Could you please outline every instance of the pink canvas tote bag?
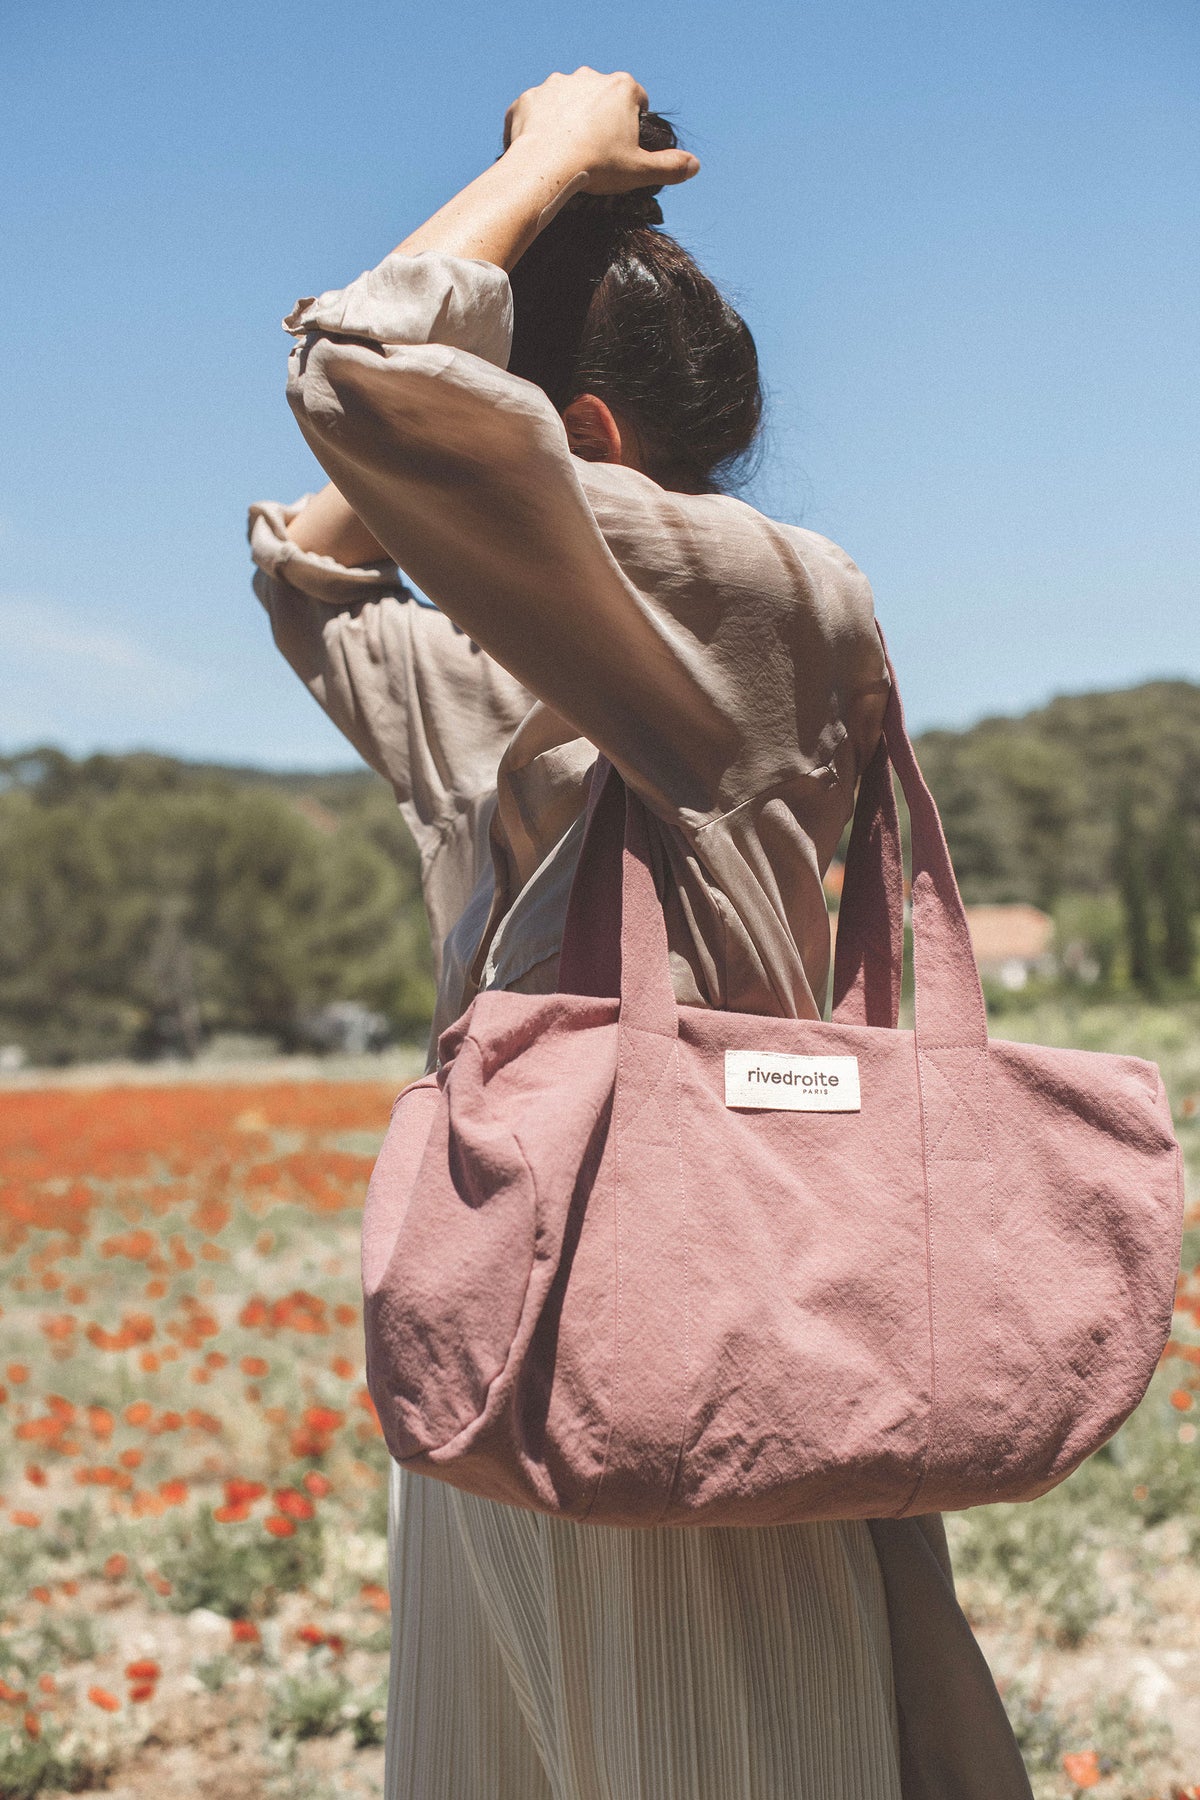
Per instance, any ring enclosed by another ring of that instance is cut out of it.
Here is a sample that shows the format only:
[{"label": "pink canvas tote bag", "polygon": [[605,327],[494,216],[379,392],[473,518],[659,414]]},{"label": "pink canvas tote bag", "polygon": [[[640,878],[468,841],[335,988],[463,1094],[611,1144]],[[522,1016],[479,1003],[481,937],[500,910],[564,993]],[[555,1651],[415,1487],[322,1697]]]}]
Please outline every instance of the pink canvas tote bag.
[{"label": "pink canvas tote bag", "polygon": [[[368,1191],[362,1244],[369,1385],[392,1456],[409,1468],[504,1502],[611,1525],[763,1525],[827,1518],[898,1516],[1037,1496],[1063,1478],[1118,1427],[1143,1395],[1169,1331],[1182,1225],[1182,1165],[1158,1068],[1135,1058],[990,1041],[967,925],[935,806],[912,754],[894,681],[881,744],[860,785],[839,920],[832,1023],[677,1006],[642,804],[602,758],[597,767],[554,996],[484,990],[440,1040],[441,1067],[401,1093]],[[897,1029],[903,942],[902,885],[893,767],[911,811],[915,1030]]]}]

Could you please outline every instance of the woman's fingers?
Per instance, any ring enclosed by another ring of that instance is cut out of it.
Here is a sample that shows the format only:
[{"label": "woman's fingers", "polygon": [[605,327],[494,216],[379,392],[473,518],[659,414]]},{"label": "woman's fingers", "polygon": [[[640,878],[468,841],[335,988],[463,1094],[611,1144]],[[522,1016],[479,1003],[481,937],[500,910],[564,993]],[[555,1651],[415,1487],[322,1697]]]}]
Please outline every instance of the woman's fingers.
[{"label": "woman's fingers", "polygon": [[646,185],[661,183],[665,185],[678,185],[694,177],[701,170],[699,160],[692,154],[680,149],[673,149],[660,152],[646,153],[645,165],[647,178]]},{"label": "woman's fingers", "polygon": [[587,192],[619,194],[641,186],[677,185],[690,179],[699,171],[699,160],[684,150],[643,151],[638,142],[640,113],[649,110],[649,95],[627,70],[605,74],[584,65],[570,74],[555,72],[538,86],[524,91],[506,111],[504,141],[506,150],[516,138],[528,135],[559,174],[587,173]]}]

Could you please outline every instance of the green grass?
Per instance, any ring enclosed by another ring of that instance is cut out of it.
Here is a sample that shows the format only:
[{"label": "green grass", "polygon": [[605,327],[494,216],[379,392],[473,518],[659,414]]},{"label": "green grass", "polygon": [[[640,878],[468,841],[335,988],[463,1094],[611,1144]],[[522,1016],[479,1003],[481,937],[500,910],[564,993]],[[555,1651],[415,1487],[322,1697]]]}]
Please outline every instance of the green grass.
[{"label": "green grass", "polygon": [[32,1800],[50,1790],[70,1793],[105,1785],[113,1760],[93,1745],[74,1744],[68,1735],[51,1726],[35,1740],[22,1727],[0,1732],[0,1793],[4,1800]]},{"label": "green grass", "polygon": [[302,1740],[313,1737],[334,1735],[347,1724],[345,1710],[350,1702],[350,1691],[346,1679],[338,1669],[318,1667],[280,1680],[272,1692],[268,1728],[274,1737]]},{"label": "green grass", "polygon": [[263,1537],[261,1523],[246,1526],[216,1524],[209,1509],[196,1509],[175,1527],[160,1560],[163,1572],[171,1585],[170,1606],[183,1614],[202,1607],[231,1619],[269,1616],[282,1594],[310,1588],[324,1567],[323,1535],[316,1521],[297,1525],[294,1536],[282,1540]]},{"label": "green grass", "polygon": [[1049,1696],[1026,1683],[1012,1683],[1005,1692],[1005,1704],[1028,1773],[1035,1800],[1058,1800],[1081,1791],[1064,1774],[1063,1758],[1083,1745],[1102,1744],[1104,1748],[1097,1758],[1106,1800],[1142,1800],[1148,1791],[1140,1775],[1152,1759],[1170,1753],[1171,1731],[1163,1722],[1146,1720],[1123,1696],[1099,1698],[1086,1712],[1060,1710]]},{"label": "green grass", "polygon": [[[334,1316],[357,1300],[356,1215],[294,1204],[290,1185],[316,1166],[317,1149],[300,1135],[268,1137],[253,1121],[264,1102],[249,1088],[212,1117],[213,1154],[264,1138],[242,1161],[304,1153],[295,1178],[281,1165],[271,1206],[240,1206],[240,1175],[163,1171],[173,1185],[149,1261],[102,1247],[145,1217],[125,1176],[112,1175],[81,1244],[34,1235],[15,1252],[0,1334],[0,1365],[30,1363],[29,1376],[9,1382],[5,1506],[39,1514],[38,1529],[6,1528],[0,1567],[0,1676],[42,1710],[40,1739],[22,1728],[23,1703],[0,1707],[0,1800],[100,1784],[152,1729],[153,1709],[130,1706],[121,1675],[129,1630],[178,1645],[182,1615],[199,1610],[262,1624],[261,1641],[244,1645],[212,1620],[190,1650],[191,1699],[176,1685],[186,1668],[164,1655],[164,1705],[211,1701],[271,1749],[280,1799],[332,1800],[339,1782],[303,1763],[382,1742],[389,1628],[360,1592],[385,1581],[386,1451],[355,1396],[361,1381],[361,1325]],[[1172,1407],[1169,1393],[1199,1371],[1177,1358],[1156,1375],[1146,1400],[1115,1438],[1059,1488],[1034,1503],[976,1509],[946,1521],[967,1614],[1019,1675],[1004,1690],[1039,1800],[1072,1800],[1062,1755],[1094,1747],[1106,1769],[1096,1800],[1145,1800],[1200,1777],[1200,1768],[1175,1768],[1163,1748],[1165,1726],[1138,1719],[1118,1651],[1156,1640],[1149,1598],[1172,1560],[1200,1557],[1200,1388],[1190,1412]],[[1188,1162],[1193,1205],[1200,1190],[1200,1005],[1085,1004],[1058,995],[993,1018],[994,1035],[1147,1056],[1162,1066]],[[265,1496],[244,1521],[215,1519],[223,1482],[233,1475],[298,1490],[311,1473],[329,1481],[291,1537],[269,1535]],[[138,1348],[96,1354],[82,1334],[93,1316],[111,1330],[127,1312],[151,1310],[148,1281],[161,1273],[167,1291],[153,1302],[162,1367],[145,1371]],[[328,1315],[318,1330],[240,1322],[248,1295],[261,1292],[271,1301],[299,1290],[320,1297]],[[137,1492],[153,1497],[168,1479],[187,1493],[164,1510],[137,1512],[119,1490],[77,1486],[76,1470],[125,1457]],[[76,1451],[18,1437],[21,1420],[43,1418],[51,1394],[74,1404]],[[297,1448],[292,1435],[310,1405],[335,1408],[345,1421],[320,1456]],[[70,1352],[43,1334],[42,1318],[76,1305],[59,1287],[78,1280],[90,1290]],[[1054,1680],[1082,1648],[1108,1671],[1084,1705]],[[125,1417],[132,1402],[156,1416],[197,1406],[221,1420],[154,1431]],[[296,1630],[309,1620],[332,1621],[346,1651],[298,1652]],[[220,1331],[185,1345],[190,1294],[212,1310]],[[224,1227],[199,1222],[209,1185],[238,1203]],[[110,1721],[86,1701],[92,1680],[119,1693],[122,1712]],[[1200,1263],[1200,1224],[1184,1240],[1187,1267]],[[105,1436],[93,1436],[89,1407],[112,1414]],[[270,1364],[267,1373],[241,1373],[246,1356]],[[57,1695],[37,1689],[43,1673],[60,1678]],[[49,1477],[39,1486],[24,1471],[40,1461]],[[202,1259],[205,1239],[219,1241],[221,1259]],[[195,1266],[176,1263],[176,1244],[189,1247]],[[211,1349],[223,1351],[220,1367],[205,1368]]]}]

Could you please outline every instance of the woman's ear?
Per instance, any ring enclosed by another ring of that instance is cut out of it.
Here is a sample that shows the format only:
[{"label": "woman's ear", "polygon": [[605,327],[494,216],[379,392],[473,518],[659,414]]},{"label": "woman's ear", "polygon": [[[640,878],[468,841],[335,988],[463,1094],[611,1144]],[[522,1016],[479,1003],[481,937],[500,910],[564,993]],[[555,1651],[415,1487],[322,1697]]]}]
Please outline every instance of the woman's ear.
[{"label": "woman's ear", "polygon": [[621,463],[625,459],[622,435],[614,414],[605,402],[593,394],[585,393],[571,401],[562,414],[571,453],[589,462]]}]

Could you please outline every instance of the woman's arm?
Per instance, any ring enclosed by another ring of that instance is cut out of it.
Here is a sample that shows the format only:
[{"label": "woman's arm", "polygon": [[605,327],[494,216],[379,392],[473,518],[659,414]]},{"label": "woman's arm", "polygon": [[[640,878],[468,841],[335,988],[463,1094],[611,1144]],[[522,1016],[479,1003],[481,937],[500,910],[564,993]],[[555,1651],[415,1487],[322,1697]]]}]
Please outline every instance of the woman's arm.
[{"label": "woman's arm", "polygon": [[[571,75],[552,74],[547,81],[521,95],[506,115],[505,154],[396,247],[396,254],[413,255],[429,251],[492,263],[509,272],[560,207],[576,192],[615,193],[658,184],[678,184],[699,172],[698,159],[681,150],[645,152],[638,143],[639,113],[649,105],[645,91],[626,73],[604,75],[583,67]],[[387,554],[332,482],[313,498],[289,526],[289,536],[301,548],[352,565],[382,560]]]},{"label": "woman's arm", "polygon": [[291,353],[288,398],[304,435],[327,473],[369,529],[441,610],[531,695],[544,701],[602,751],[660,816],[689,815],[696,827],[802,775],[830,780],[838,723],[829,696],[855,693],[862,684],[854,660],[871,627],[869,589],[848,558],[818,538],[770,523],[748,506],[720,495],[672,493],[632,467],[573,457],[563,419],[539,387],[507,371],[513,303],[507,275],[493,263],[429,253],[392,256],[345,288],[302,302],[287,324],[298,340]]},{"label": "woman's arm", "polygon": [[431,251],[492,262],[509,272],[543,227],[575,192],[621,193],[648,186],[681,184],[699,172],[698,159],[681,149],[648,152],[639,145],[639,116],[649,106],[646,92],[628,73],[601,74],[585,66],[569,76],[556,73],[519,97],[506,114],[505,154],[397,247],[401,255]]},{"label": "woman's arm", "polygon": [[[599,747],[660,817],[687,817],[694,829],[800,777],[832,781],[840,724],[829,698],[858,685],[846,661],[869,621],[869,590],[846,559],[816,538],[772,525],[749,507],[721,495],[672,493],[633,467],[572,456],[563,418],[540,387],[509,372],[513,292],[501,263],[427,249],[391,255],[343,289],[301,301],[286,323],[296,340],[290,359],[288,397],[302,432],[329,477],[377,542],[460,629],[518,683]],[[568,184],[578,160],[548,128],[544,140],[531,127],[529,139],[547,144],[544,165]],[[538,227],[525,197],[525,227]]]},{"label": "woman's arm", "polygon": [[409,599],[393,565],[381,561],[370,567],[354,567],[304,552],[288,538],[287,525],[312,503],[310,496],[301,507],[259,502],[250,509],[249,536],[256,569],[253,589],[268,615],[275,644],[318,703],[362,757],[390,783],[428,868],[472,811],[477,796],[495,786],[496,767],[503,750],[532,703],[531,695],[442,615]]}]

